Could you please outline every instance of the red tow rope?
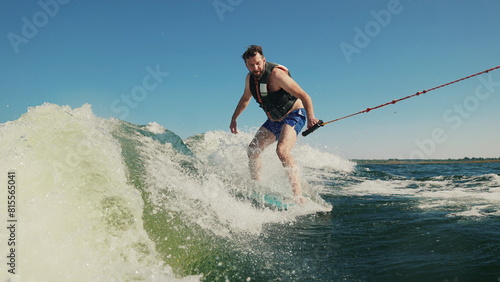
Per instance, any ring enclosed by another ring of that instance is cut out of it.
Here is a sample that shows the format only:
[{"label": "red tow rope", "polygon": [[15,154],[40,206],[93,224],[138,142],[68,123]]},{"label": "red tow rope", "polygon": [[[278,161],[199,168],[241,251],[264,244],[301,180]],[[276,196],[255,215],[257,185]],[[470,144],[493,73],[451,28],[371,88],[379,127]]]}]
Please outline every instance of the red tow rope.
[{"label": "red tow rope", "polygon": [[365,109],[356,113],[339,118],[326,122],[320,121],[314,126],[303,132],[301,135],[306,136],[314,131],[320,127],[325,125],[331,123],[344,119],[363,113],[367,113],[372,110],[380,108],[389,105],[394,104],[400,101],[424,94],[430,91],[438,89],[458,82],[492,71],[500,68],[500,66],[496,66],[498,67],[491,68],[478,73],[467,76],[429,89],[421,91],[411,95],[382,104],[375,107]]}]

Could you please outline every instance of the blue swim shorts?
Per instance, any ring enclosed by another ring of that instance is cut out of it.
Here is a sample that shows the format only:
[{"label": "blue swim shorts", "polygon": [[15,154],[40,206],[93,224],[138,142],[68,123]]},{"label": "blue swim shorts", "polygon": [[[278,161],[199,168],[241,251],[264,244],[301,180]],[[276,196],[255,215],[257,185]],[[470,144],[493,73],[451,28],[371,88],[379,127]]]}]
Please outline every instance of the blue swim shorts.
[{"label": "blue swim shorts", "polygon": [[285,124],[292,126],[295,130],[297,134],[301,131],[305,124],[306,120],[306,113],[305,109],[301,108],[293,111],[288,114],[282,121],[277,122],[271,121],[269,118],[262,126],[272,132],[276,136],[276,140],[278,140],[283,126]]}]

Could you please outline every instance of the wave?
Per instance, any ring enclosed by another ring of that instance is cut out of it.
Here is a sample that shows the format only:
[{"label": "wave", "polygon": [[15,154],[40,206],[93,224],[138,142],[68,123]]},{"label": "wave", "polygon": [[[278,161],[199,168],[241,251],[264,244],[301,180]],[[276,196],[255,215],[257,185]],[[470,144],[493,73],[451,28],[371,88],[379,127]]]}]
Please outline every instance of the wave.
[{"label": "wave", "polygon": [[94,117],[89,105],[76,109],[49,104],[32,108],[18,120],[2,124],[0,129],[1,155],[1,171],[15,171],[18,179],[18,224],[19,232],[17,240],[21,246],[18,250],[18,257],[22,258],[22,270],[17,278],[29,281],[33,280],[57,281],[78,279],[82,281],[123,280],[147,280],[158,281],[176,279],[173,270],[159,259],[153,242],[144,228],[143,211],[145,205],[140,191],[135,188],[123,159],[120,145],[111,134],[113,122]]},{"label": "wave", "polygon": [[[266,279],[275,275],[266,258],[266,247],[256,248],[265,225],[293,222],[297,217],[317,211],[321,208],[313,204],[303,208],[284,211],[256,208],[251,202],[240,199],[234,195],[250,188],[245,147],[253,136],[249,133],[231,134],[220,131],[209,132],[183,140],[174,133],[155,123],[142,126],[115,119],[105,119],[94,116],[90,104],[74,109],[47,103],[30,109],[17,120],[0,124],[0,171],[15,171],[18,178],[19,233],[18,240],[22,246],[17,253],[22,259],[22,272],[16,277],[23,280],[67,280],[96,281],[131,280],[148,281],[218,279],[225,277],[241,280],[260,275]],[[325,187],[316,182],[323,178],[322,171],[337,171],[344,174],[353,171],[355,163],[314,149],[306,145],[298,145],[294,150],[309,194],[320,194]],[[272,152],[266,152],[264,156],[265,168],[263,175],[263,184],[284,194],[291,192],[280,163]],[[0,181],[7,183],[5,172]],[[2,242],[7,236],[1,232]]]}]

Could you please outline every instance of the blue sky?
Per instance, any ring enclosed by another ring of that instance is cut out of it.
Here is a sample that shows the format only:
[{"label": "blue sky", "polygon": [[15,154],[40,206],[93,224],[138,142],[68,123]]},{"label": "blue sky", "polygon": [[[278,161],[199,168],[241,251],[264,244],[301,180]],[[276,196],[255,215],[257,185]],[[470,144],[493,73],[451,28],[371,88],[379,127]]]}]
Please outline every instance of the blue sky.
[{"label": "blue sky", "polygon": [[[184,138],[201,133],[218,130],[229,131],[230,118],[243,91],[246,69],[240,56],[250,44],[262,45],[267,60],[288,66],[295,80],[313,97],[317,119],[331,120],[472,74],[499,65],[500,35],[500,0],[471,1],[458,0],[430,1],[403,0],[357,1],[290,1],[210,0],[200,1],[60,0],[20,1],[7,0],[0,3],[1,26],[0,105],[0,124],[18,118],[29,108],[46,102],[77,107],[89,102],[97,116],[120,118],[140,125],[155,121]],[[300,137],[299,141],[348,158],[433,158],[500,157],[500,110],[500,70],[497,70],[393,105],[327,125],[306,138]],[[240,130],[247,131],[262,124],[265,116],[255,102],[238,119]]]}]

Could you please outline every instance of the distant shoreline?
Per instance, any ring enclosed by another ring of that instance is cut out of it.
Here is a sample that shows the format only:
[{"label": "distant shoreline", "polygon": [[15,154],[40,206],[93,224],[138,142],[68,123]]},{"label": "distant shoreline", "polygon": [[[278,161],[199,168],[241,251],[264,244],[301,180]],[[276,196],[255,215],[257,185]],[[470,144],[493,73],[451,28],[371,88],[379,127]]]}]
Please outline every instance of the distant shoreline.
[{"label": "distant shoreline", "polygon": [[372,159],[374,160],[366,159],[353,159],[352,161],[358,164],[388,164],[386,165],[393,164],[439,164],[462,163],[485,163],[500,162],[500,158],[465,158],[463,159],[405,159],[401,160],[397,159],[389,159],[385,160],[381,159]]}]

